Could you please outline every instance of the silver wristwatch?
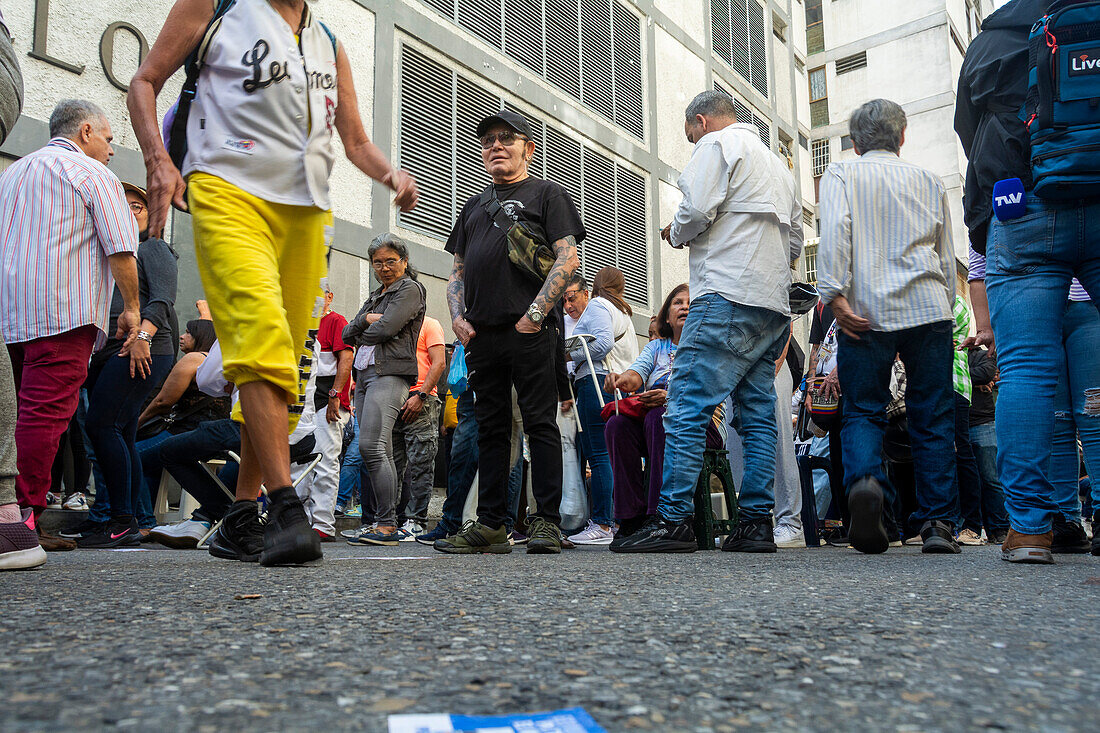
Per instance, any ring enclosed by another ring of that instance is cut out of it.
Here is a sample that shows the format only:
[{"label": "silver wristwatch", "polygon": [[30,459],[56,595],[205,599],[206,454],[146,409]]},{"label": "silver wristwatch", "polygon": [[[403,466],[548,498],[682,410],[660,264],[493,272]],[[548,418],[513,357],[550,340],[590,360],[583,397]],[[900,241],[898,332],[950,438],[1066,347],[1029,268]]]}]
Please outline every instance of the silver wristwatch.
[{"label": "silver wristwatch", "polygon": [[532,303],[526,311],[526,316],[535,324],[541,324],[545,317],[545,315],[536,303]]}]

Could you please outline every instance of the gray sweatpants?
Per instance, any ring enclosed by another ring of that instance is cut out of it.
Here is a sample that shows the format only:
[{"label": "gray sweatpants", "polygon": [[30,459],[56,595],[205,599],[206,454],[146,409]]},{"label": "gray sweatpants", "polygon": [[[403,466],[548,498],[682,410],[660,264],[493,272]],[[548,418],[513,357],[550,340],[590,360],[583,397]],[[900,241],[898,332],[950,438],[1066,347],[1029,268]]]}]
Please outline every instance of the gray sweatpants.
[{"label": "gray sweatpants", "polygon": [[362,459],[371,479],[376,523],[384,526],[396,524],[396,506],[400,493],[400,486],[393,456],[393,429],[401,407],[408,398],[410,384],[404,378],[393,376],[377,376],[369,369],[358,372],[354,400],[360,427],[359,446]]},{"label": "gray sweatpants", "polygon": [[0,505],[13,504],[17,502],[15,483],[18,472],[15,433],[17,413],[16,390],[9,354],[6,346],[0,338]]}]

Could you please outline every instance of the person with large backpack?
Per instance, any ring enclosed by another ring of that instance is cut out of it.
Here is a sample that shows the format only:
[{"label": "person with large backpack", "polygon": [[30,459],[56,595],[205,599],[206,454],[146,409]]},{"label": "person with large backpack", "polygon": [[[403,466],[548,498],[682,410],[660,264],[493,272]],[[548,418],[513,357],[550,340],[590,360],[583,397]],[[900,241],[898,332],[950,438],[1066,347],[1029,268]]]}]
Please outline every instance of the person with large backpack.
[{"label": "person with large backpack", "polygon": [[[320,308],[315,308],[334,230],[328,182],[334,159],[333,128],[339,131],[348,159],[367,175],[396,191],[395,204],[407,212],[418,202],[415,182],[407,172],[395,169],[366,135],[358,109],[350,64],[345,50],[302,0],[176,0],[158,38],[130,84],[127,107],[147,165],[150,234],[159,234],[165,226],[170,204],[192,213],[198,266],[223,355],[225,377],[240,388],[240,402],[232,417],[242,424],[242,460],[235,498],[221,528],[220,546],[239,548],[239,558],[267,565],[301,564],[321,559],[320,541],[291,485],[288,436],[303,408],[304,377],[308,376]],[[164,145],[155,100],[169,76],[185,65],[187,77]],[[262,482],[271,500],[266,525],[261,529],[254,502]]]},{"label": "person with large backpack", "polygon": [[1064,358],[1063,325],[1072,278],[1076,277],[1095,302],[1100,293],[1100,136],[1100,2],[1080,0],[1015,0],[990,16],[970,47],[960,74],[955,127],[969,159],[964,202],[972,249],[987,258],[985,278],[971,283],[971,293],[977,321],[977,335],[961,344],[995,346],[1002,377],[996,415],[999,470],[1011,526],[1001,554],[1009,562],[1051,563],[1052,523],[1059,510],[1048,475],[1055,425],[1055,389]]}]

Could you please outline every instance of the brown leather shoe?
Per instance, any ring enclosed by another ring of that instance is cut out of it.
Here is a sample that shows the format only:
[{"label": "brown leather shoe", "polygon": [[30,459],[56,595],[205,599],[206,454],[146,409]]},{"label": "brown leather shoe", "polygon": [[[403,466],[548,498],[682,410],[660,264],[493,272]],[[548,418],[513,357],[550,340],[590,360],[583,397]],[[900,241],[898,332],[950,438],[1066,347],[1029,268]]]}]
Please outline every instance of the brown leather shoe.
[{"label": "brown leather shoe", "polygon": [[1002,559],[1013,563],[1048,564],[1053,563],[1051,548],[1053,536],[1053,530],[1040,535],[1030,535],[1018,533],[1013,529],[1009,529],[1007,537],[1002,544]]},{"label": "brown leather shoe", "polygon": [[47,552],[54,551],[66,551],[75,550],[77,546],[76,542],[46,533],[39,526],[38,530],[37,528],[40,546]]}]

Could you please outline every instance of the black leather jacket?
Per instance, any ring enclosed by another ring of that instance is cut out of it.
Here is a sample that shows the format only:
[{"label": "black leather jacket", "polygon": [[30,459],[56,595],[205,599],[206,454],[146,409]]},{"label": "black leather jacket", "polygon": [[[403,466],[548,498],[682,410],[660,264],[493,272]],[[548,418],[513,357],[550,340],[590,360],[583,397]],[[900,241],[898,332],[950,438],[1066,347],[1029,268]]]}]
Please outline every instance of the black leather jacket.
[{"label": "black leather jacket", "polygon": [[[371,345],[376,346],[373,366],[369,367],[379,376],[399,376],[405,378],[412,384],[416,381],[418,374],[416,355],[417,341],[425,313],[426,291],[423,285],[406,275],[385,290],[381,287],[371,293],[357,314],[342,331],[343,342],[356,346]],[[372,313],[381,314],[382,318],[369,325],[365,323],[366,316]]]}]

